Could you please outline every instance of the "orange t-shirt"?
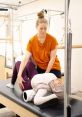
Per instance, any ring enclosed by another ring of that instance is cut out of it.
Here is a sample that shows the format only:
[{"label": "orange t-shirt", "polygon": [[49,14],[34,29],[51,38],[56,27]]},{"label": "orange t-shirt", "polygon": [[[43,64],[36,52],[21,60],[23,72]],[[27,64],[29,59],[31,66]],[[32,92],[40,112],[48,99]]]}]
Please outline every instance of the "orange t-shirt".
[{"label": "orange t-shirt", "polygon": [[[39,41],[37,35],[34,36],[30,39],[28,44],[27,45],[27,49],[26,47],[27,51],[31,52],[34,59],[37,65],[38,66],[42,69],[46,70],[47,67],[50,60],[50,54],[51,50],[55,49],[55,48],[58,44],[57,40],[55,40],[57,39],[52,36],[48,34],[47,33],[45,41],[42,45]],[[58,59],[56,55],[55,61],[53,65],[52,69],[55,69],[60,70],[61,69],[59,60]]]}]

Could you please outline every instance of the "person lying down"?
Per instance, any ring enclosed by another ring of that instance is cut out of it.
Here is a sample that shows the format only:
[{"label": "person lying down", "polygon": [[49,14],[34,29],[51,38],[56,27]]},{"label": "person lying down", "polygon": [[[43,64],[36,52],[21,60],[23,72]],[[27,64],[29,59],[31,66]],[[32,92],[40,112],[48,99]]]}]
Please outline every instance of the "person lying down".
[{"label": "person lying down", "polygon": [[35,105],[40,105],[46,102],[55,98],[63,99],[63,95],[64,85],[63,80],[62,78],[58,78],[52,73],[44,73],[42,74],[37,74],[33,77],[31,81],[31,85],[33,89],[23,91],[23,100],[26,102],[33,101]]}]

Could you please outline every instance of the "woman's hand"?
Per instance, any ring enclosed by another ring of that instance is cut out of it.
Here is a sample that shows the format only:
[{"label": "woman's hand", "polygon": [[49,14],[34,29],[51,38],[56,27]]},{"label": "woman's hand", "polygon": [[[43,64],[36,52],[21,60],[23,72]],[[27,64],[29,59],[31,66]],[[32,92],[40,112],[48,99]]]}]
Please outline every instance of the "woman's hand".
[{"label": "woman's hand", "polygon": [[24,87],[23,82],[25,82],[23,78],[21,77],[23,76],[18,76],[17,81],[19,85],[19,86],[23,91]]}]

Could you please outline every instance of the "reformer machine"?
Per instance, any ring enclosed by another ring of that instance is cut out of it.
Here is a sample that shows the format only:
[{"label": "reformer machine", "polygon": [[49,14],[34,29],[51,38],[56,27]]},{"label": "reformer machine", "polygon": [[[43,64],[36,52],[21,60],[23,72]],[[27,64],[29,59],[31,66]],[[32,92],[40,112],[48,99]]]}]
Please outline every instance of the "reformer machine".
[{"label": "reformer machine", "polygon": [[[35,105],[31,102],[26,103],[23,101],[22,94],[21,90],[18,88],[17,84],[16,84],[14,89],[7,88],[6,85],[7,84],[10,82],[10,79],[6,79],[8,80],[3,81],[5,80],[0,81],[0,103],[1,103],[12,110],[14,112],[20,116],[23,117],[29,116],[32,117],[65,117],[64,114],[64,105],[63,101],[60,101],[57,99],[52,100],[42,105],[38,106]],[[82,102],[74,99],[73,98],[70,102],[71,106],[71,117],[82,117]]]}]

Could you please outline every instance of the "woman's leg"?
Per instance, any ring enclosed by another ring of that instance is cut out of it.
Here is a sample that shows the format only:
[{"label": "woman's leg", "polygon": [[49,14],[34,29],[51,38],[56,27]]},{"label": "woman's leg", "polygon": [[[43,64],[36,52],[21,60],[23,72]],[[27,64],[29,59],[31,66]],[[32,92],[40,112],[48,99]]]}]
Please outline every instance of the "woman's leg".
[{"label": "woman's leg", "polygon": [[51,94],[47,96],[46,96],[48,93],[47,89],[39,89],[36,94],[34,98],[34,104],[36,105],[40,105],[52,99],[56,98],[58,97],[54,94]]},{"label": "woman's leg", "polygon": [[31,81],[32,77],[36,74],[38,74],[38,73],[33,62],[30,60],[29,59],[28,63],[27,63],[22,75],[23,78],[25,82],[23,82],[24,87],[23,91],[24,90],[32,89],[31,85]]},{"label": "woman's leg", "polygon": [[[25,82],[23,82],[24,87],[24,91],[25,90],[33,88],[31,86],[31,80],[34,75],[38,73],[36,69],[35,70],[35,66],[32,62],[32,61],[29,60],[28,63],[27,63],[25,68],[22,74],[22,76]],[[13,71],[13,73],[11,83],[14,85],[16,81],[19,69],[21,62],[22,61],[17,61],[15,64]]]},{"label": "woman's leg", "polygon": [[56,75],[57,78],[61,78],[61,71],[59,70],[54,70],[56,69],[50,71],[51,74],[52,72],[55,76]]},{"label": "woman's leg", "polygon": [[14,88],[14,85],[17,79],[17,75],[19,70],[20,64],[22,62],[18,61],[15,63],[15,65],[13,69],[12,78],[11,79],[11,83],[7,84],[6,86],[10,88]]},{"label": "woman's leg", "polygon": [[22,62],[18,61],[14,64],[16,65],[14,66],[12,75],[11,84],[13,84],[14,85],[16,81],[18,72],[19,71],[20,63]]},{"label": "woman's leg", "polygon": [[44,70],[37,66],[37,70],[39,74],[41,73],[45,73],[45,70]]},{"label": "woman's leg", "polygon": [[[59,70],[53,69],[49,72],[55,74],[57,78],[61,78],[61,70]],[[45,73],[45,70],[44,70],[37,66],[37,69],[38,73]]]},{"label": "woman's leg", "polygon": [[28,76],[31,80],[33,76],[37,74],[38,74],[38,73],[33,62],[30,60],[29,61],[26,66],[26,71],[28,74]]},{"label": "woman's leg", "polygon": [[35,66],[34,64],[30,59],[26,65],[25,70],[23,72],[22,76],[25,82],[23,82],[24,87],[23,91],[24,90],[32,89],[31,85],[31,81],[32,77],[36,74],[38,74],[37,69],[36,71]]}]

